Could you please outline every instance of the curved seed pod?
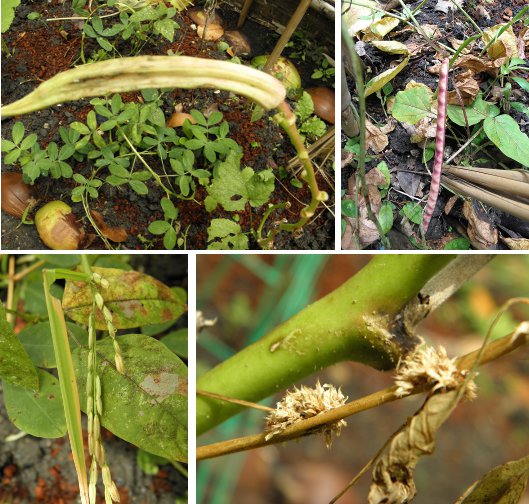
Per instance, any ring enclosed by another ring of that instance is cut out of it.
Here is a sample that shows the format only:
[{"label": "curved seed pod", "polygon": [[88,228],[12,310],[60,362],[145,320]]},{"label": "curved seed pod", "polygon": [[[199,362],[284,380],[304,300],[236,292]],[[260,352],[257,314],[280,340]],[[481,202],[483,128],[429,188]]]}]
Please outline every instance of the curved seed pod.
[{"label": "curved seed pod", "polygon": [[60,73],[38,86],[34,91],[18,101],[2,107],[2,118],[28,113],[64,102],[95,96],[152,88],[183,88],[188,89],[201,87],[226,90],[245,96],[268,110],[277,107],[285,99],[286,91],[282,84],[272,76],[254,68],[229,62],[184,56],[139,56],[109,60],[80,66]]},{"label": "curved seed pod", "polygon": [[432,179],[427,204],[424,211],[422,224],[425,235],[427,231],[435,208],[440,188],[440,183],[443,160],[445,143],[446,117],[446,102],[448,83],[449,63],[449,59],[445,58],[441,65],[439,77],[438,110],[437,119],[436,138],[434,164],[432,174]]}]

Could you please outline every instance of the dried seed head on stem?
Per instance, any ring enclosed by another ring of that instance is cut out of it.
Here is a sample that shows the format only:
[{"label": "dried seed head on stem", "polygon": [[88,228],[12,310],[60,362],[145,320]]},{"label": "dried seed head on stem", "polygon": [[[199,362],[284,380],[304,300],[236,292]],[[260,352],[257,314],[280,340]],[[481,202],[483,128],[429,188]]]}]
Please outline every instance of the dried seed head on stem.
[{"label": "dried seed head on stem", "polygon": [[[456,363],[456,359],[450,359],[447,355],[445,348],[441,346],[437,349],[429,346],[428,347],[417,350],[400,362],[395,380],[397,388],[396,393],[397,396],[405,396],[411,393],[416,387],[425,386],[435,392],[441,390],[452,390],[457,388],[462,385],[468,374],[468,371],[463,371],[458,368]],[[476,394],[476,386],[473,380],[469,380],[465,390],[465,396],[469,399],[475,398]]]},{"label": "dried seed head on stem", "polygon": [[[346,404],[348,398],[344,396],[340,389],[336,389],[333,385],[327,384],[321,385],[319,380],[314,388],[307,387],[302,385],[299,389],[295,386],[293,391],[288,391],[284,398],[278,403],[276,409],[270,412],[266,419],[266,425],[265,430],[268,432],[265,439],[267,440],[286,429],[287,427],[307,418],[315,416],[321,413]],[[342,419],[335,422],[323,425],[316,431],[325,434],[326,448],[330,448],[332,444],[332,434],[340,435],[341,429],[347,425],[346,421]]]}]

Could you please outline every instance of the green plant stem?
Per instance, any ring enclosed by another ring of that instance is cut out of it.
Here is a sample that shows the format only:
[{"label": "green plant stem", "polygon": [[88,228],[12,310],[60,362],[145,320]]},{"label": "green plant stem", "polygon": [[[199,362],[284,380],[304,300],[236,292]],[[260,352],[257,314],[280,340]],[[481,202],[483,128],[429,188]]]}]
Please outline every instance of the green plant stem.
[{"label": "green plant stem", "polygon": [[129,145],[129,146],[147,169],[151,174],[161,188],[165,191],[168,198],[170,199],[170,196],[178,196],[174,193],[164,185],[160,177],[150,166],[143,158],[141,154],[137,151],[132,143],[128,138],[121,128],[120,130],[124,138]]},{"label": "green plant stem", "polygon": [[262,249],[269,249],[272,243],[275,235],[272,229],[266,238],[262,238],[262,231],[265,224],[267,220],[273,211],[288,208],[290,207],[290,202],[285,202],[278,204],[269,206],[266,211],[262,218],[257,230],[257,240]]},{"label": "green plant stem", "polygon": [[300,228],[313,216],[320,201],[325,201],[329,198],[326,192],[320,191],[317,183],[314,169],[307,150],[296,126],[296,117],[286,102],[282,102],[278,108],[281,113],[276,116],[279,124],[287,133],[297,153],[299,159],[303,165],[303,170],[301,176],[309,185],[311,192],[311,201],[308,206],[304,207],[300,213],[300,218],[296,223],[290,224],[280,224],[280,230],[294,231]]},{"label": "green plant stem", "polygon": [[[284,431],[267,440],[265,433],[243,437],[200,447],[197,447],[197,460],[205,459],[279,443],[301,437],[312,432],[323,425],[337,421],[353,415],[403,398],[396,393],[398,387],[392,386],[352,401],[344,405],[322,413],[287,427]],[[493,361],[527,344],[529,333],[520,332],[512,333],[492,342],[482,346],[478,349],[456,359],[456,364],[459,370],[474,371],[475,364],[483,365]],[[406,397],[429,391],[428,387],[422,386],[415,386]]]},{"label": "green plant stem", "polygon": [[[361,63],[360,59],[354,48],[346,27],[342,20],[342,44],[346,57],[348,57],[352,65],[359,102],[359,126],[360,130],[359,141],[359,149],[357,169],[369,219],[375,224],[382,243],[386,249],[390,249],[390,242],[385,236],[380,223],[377,218],[372,209],[367,186],[365,179],[366,149],[366,112],[365,89]],[[358,209],[358,183],[356,183],[356,201]],[[357,222],[359,226],[359,220]]]},{"label": "green plant stem", "polygon": [[114,250],[114,248],[103,234],[94,220],[91,214],[90,209],[88,205],[88,201],[87,192],[85,191],[82,195],[82,202],[83,208],[88,219],[90,223],[94,229],[105,245],[108,250]]},{"label": "green plant stem", "polygon": [[57,277],[55,270],[43,270],[44,286],[44,291],[58,371],[61,394],[63,400],[65,415],[74,463],[78,477],[82,504],[88,504],[88,487],[81,420],[79,395],[73,365],[64,315],[60,301],[51,295],[50,288]]},{"label": "green plant stem", "polygon": [[466,39],[464,41],[457,49],[456,51],[453,55],[450,60],[449,67],[451,68],[460,54],[469,44],[475,40],[476,40],[481,37],[481,33],[480,33]]},{"label": "green plant stem", "polygon": [[[198,389],[252,402],[257,402],[273,393],[318,370],[344,360],[358,361],[379,369],[393,368],[401,357],[417,344],[418,340],[412,335],[398,327],[399,314],[416,295],[427,281],[454,259],[454,255],[386,255],[376,257],[362,270],[333,292],[308,307],[255,343],[202,376],[197,383]],[[197,436],[238,412],[242,407],[233,404],[221,403],[210,398],[197,397]]]}]

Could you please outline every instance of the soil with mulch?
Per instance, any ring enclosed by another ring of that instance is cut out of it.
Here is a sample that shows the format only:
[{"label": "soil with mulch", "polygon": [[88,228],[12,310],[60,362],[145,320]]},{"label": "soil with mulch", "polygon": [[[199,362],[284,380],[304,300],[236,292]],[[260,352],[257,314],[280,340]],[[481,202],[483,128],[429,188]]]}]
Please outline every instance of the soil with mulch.
[{"label": "soil with mulch", "polygon": [[[29,435],[9,441],[5,441],[7,437],[15,435],[20,431],[8,420],[0,388],[0,503],[21,504],[74,504],[79,502],[79,490],[69,442],[67,436],[56,439],[47,439],[37,438]],[[121,504],[175,504],[178,498],[185,498],[187,491],[187,479],[171,465],[162,465],[154,476],[145,474],[137,462],[137,448],[115,436],[105,429],[101,430],[107,456],[114,480],[119,490]],[[187,257],[175,255],[134,255],[129,262],[135,269],[151,275],[170,286],[178,286],[187,290]],[[186,327],[187,321],[184,315],[175,324],[174,328]],[[83,426],[86,446],[86,419],[83,414]],[[105,495],[100,480],[99,495]],[[105,499],[96,501],[102,503]]]},{"label": "soil with mulch", "polygon": [[[394,223],[387,237],[393,250],[422,248],[441,249],[457,238],[468,238],[463,248],[508,249],[503,238],[511,238],[517,240],[529,238],[529,223],[474,200],[470,203],[477,222],[488,228],[487,236],[476,239],[475,234],[463,212],[463,198],[456,199],[448,189],[441,189],[425,241],[422,241],[418,227],[402,216],[398,211],[407,203],[422,200],[421,207],[425,206],[431,179],[422,162],[423,148],[410,141],[410,133],[405,130],[401,123],[397,122],[396,127],[388,134],[389,144],[379,155],[368,150],[366,172],[385,160],[389,168],[391,179],[389,195],[382,200],[395,204]],[[415,16],[419,26],[434,25],[440,30],[440,36],[435,41],[452,48],[449,38],[463,40],[478,32],[460,10],[450,11],[446,14],[434,11],[439,0],[427,0]],[[438,74],[429,72],[429,68],[439,63],[439,54],[422,39],[424,50],[417,56],[412,56],[409,63],[391,82],[393,89],[391,96],[404,89],[407,83],[412,80],[424,84],[436,92],[438,84]],[[491,2],[464,2],[464,9],[482,30],[509,21],[527,4],[527,0],[495,0]],[[387,70],[395,61],[396,57],[379,51],[366,42],[364,48],[366,53],[361,59],[370,73],[366,80]],[[381,126],[388,122],[388,115],[379,98],[374,94],[367,98],[366,103],[368,118],[374,124]],[[351,193],[354,201],[354,157],[344,151],[342,155],[342,192]],[[487,163],[473,165],[499,168],[498,162],[513,169],[521,167],[492,145],[487,148]],[[519,125],[522,132],[529,134],[529,117],[512,109],[508,112]],[[529,95],[513,84],[513,99],[527,107],[529,103]],[[403,30],[393,36],[390,32],[384,39],[406,42],[415,30]],[[447,130],[445,157],[458,149],[458,145]],[[480,82],[480,92],[489,91],[490,78],[484,73]],[[467,137],[466,127],[460,128],[452,123],[452,128],[464,142]],[[371,249],[385,248],[379,239],[364,248]],[[512,28],[517,36],[525,25],[518,21]],[[342,241],[342,248],[356,248],[351,239]],[[355,93],[354,80],[347,80],[354,101]],[[422,1],[414,1],[406,5],[413,11]],[[449,90],[453,90],[453,72],[450,72]],[[342,147],[346,145],[348,138],[342,134]],[[498,106],[498,99],[487,98]],[[430,171],[433,164],[433,160],[428,163]],[[523,77],[528,78],[528,74],[521,72]],[[428,137],[428,142],[436,140]]]},{"label": "soil with mulch", "polygon": [[[2,60],[2,103],[10,103],[29,93],[41,82],[80,63],[82,25],[77,21],[45,22],[47,18],[72,17],[71,5],[58,0],[43,4],[21,5],[16,11],[16,17],[10,29],[3,37],[12,55]],[[252,103],[245,99],[234,100],[230,93],[203,89],[187,90],[177,89],[164,94],[163,110],[167,118],[174,112],[175,104],[182,104],[185,112],[194,108],[203,111],[216,105],[230,125],[230,136],[244,148],[242,166],[250,166],[257,172],[268,168],[285,167],[295,152],[286,134],[270,120],[270,113],[257,122],[251,122]],[[98,200],[90,200],[91,208],[102,213],[108,226],[125,227],[129,239],[119,247],[126,249],[164,249],[162,239],[146,231],[151,221],[164,219],[159,200],[166,194],[151,180],[146,182],[150,193],[140,197],[127,186],[115,187],[103,184]],[[4,120],[2,124],[2,138],[10,138],[13,125],[19,119],[24,123],[26,134],[35,133],[42,148],[54,141],[61,145],[58,129],[76,121],[83,121],[92,107],[87,99],[56,106],[27,115]],[[207,249],[207,229],[212,218],[233,218],[234,214],[218,209],[210,215],[202,203],[207,193],[200,185],[193,200],[178,200],[179,218],[187,249]],[[228,55],[217,50],[217,42],[202,42],[191,26],[192,22],[184,13],[176,19],[180,27],[172,44],[161,38],[147,44],[141,49],[141,55],[164,55],[169,52],[206,58],[227,59]],[[331,212],[320,206],[314,219],[299,233],[282,232],[277,235],[274,246],[279,249],[334,249],[334,219]],[[290,201],[290,208],[272,214],[264,229],[264,235],[277,220],[296,222],[303,207],[310,202],[310,190],[305,183],[301,189],[290,184],[293,173],[282,179],[276,169],[276,188],[270,200],[272,204]],[[70,192],[77,184],[71,179],[54,179],[42,177],[35,182],[39,199],[37,209],[51,200],[62,200],[70,205],[79,222],[83,223],[88,233],[92,232],[81,204],[71,203]],[[45,248],[33,226],[21,225],[20,220],[2,212],[2,248],[14,250],[40,249]],[[241,31],[248,36],[252,45],[252,56],[270,52],[278,38],[276,33],[248,19]],[[238,221],[243,231],[256,228],[267,206],[255,209],[248,206],[238,214]],[[307,63],[295,61],[302,78],[303,87],[322,86],[321,81],[311,80],[312,68]],[[333,196],[332,173],[318,176],[319,187]],[[87,176],[91,171],[91,165],[77,162],[70,158],[74,172]],[[221,13],[228,26],[234,26],[239,18],[237,13],[223,9]],[[85,39],[85,54],[98,49],[95,41]],[[124,93],[122,101],[136,101],[140,93]],[[105,248],[102,240],[96,239],[86,247],[93,249]],[[26,18],[30,12],[40,12],[40,20],[31,21]],[[162,173],[162,166],[149,159],[154,170]],[[254,238],[250,235],[250,248],[259,248]],[[128,47],[116,46],[126,56]],[[21,168],[8,166],[3,171],[13,171]]]}]

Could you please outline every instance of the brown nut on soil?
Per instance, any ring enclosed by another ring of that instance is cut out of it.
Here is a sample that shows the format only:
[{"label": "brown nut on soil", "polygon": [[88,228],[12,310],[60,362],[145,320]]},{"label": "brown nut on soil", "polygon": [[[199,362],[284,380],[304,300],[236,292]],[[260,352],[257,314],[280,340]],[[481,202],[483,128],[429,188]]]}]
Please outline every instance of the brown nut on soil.
[{"label": "brown nut on soil", "polygon": [[[186,13],[194,23],[198,26],[205,26],[207,14],[203,9],[199,7],[195,7],[186,11]],[[208,21],[208,25],[215,24],[223,27],[223,20],[221,16],[217,12],[213,11],[209,16]]]},{"label": "brown nut on soil", "polygon": [[335,124],[335,94],[333,90],[323,87],[319,87],[315,88],[311,88],[306,90],[311,96],[314,104],[314,114],[327,122],[331,124]]},{"label": "brown nut on soil", "polygon": [[23,177],[21,173],[15,172],[2,173],[1,180],[1,207],[3,211],[11,215],[20,219],[28,206],[34,206],[36,201],[33,197],[33,188],[23,182]]},{"label": "brown nut on soil", "polygon": [[227,41],[232,49],[235,55],[240,56],[250,55],[251,51],[251,46],[249,40],[246,35],[245,35],[239,31],[233,30],[225,31],[224,36]]},{"label": "brown nut on soil", "polygon": [[85,235],[83,228],[77,222],[70,206],[60,200],[48,203],[38,210],[35,216],[35,224],[40,237],[44,244],[50,248],[56,250],[78,250]]},{"label": "brown nut on soil", "polygon": [[118,243],[122,243],[128,240],[128,233],[124,227],[114,227],[107,225],[103,216],[99,211],[91,210],[90,212],[96,224],[99,228],[102,234],[108,239],[114,242]]},{"label": "brown nut on soil", "polygon": [[169,118],[166,123],[166,127],[177,128],[182,126],[187,118],[192,124],[196,124],[195,119],[189,114],[181,112],[174,112]]},{"label": "brown nut on soil", "polygon": [[224,34],[224,30],[222,26],[218,24],[211,23],[206,26],[208,27],[202,26],[198,26],[197,33],[199,37],[203,38],[207,41],[216,41],[221,38]]}]

